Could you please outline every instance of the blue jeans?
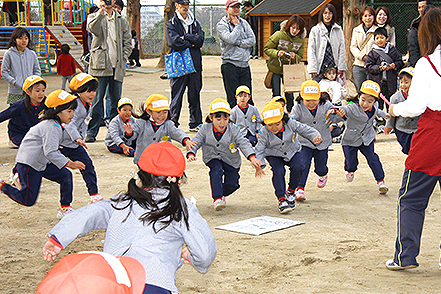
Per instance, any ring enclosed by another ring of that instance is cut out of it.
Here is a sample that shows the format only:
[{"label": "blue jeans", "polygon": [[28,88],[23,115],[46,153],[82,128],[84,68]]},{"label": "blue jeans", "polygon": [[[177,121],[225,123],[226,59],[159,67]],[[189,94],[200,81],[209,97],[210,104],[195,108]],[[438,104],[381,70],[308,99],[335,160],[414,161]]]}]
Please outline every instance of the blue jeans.
[{"label": "blue jeans", "polygon": [[367,80],[368,75],[367,70],[363,67],[355,65],[353,67],[353,76],[357,92],[359,91],[363,82]]},{"label": "blue jeans", "polygon": [[[272,88],[272,93],[273,97],[277,96],[281,96],[281,80],[283,83],[283,75],[274,73],[273,74],[271,82]],[[294,98],[293,93],[289,93],[285,92],[284,95],[287,101],[286,108],[288,113],[290,113],[292,108],[294,104]]]},{"label": "blue jeans", "polygon": [[107,86],[110,99],[110,103],[105,105],[110,109],[110,115],[109,119],[111,119],[117,115],[117,106],[118,102],[121,97],[122,89],[122,82],[116,81],[113,76],[106,76],[102,77],[96,77],[99,83],[96,96],[92,102],[90,113],[91,113],[91,119],[88,125],[87,135],[92,137],[96,137],[99,131],[100,125],[104,117],[104,105],[103,101],[105,97]]}]

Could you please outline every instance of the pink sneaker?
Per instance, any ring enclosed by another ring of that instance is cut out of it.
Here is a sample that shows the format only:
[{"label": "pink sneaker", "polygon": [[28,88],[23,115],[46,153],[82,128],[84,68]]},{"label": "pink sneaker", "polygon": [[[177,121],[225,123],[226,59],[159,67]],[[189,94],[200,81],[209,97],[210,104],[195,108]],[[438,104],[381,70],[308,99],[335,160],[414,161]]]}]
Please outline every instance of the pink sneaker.
[{"label": "pink sneaker", "polygon": [[326,186],[324,185],[326,185],[328,176],[326,175],[324,176],[319,176],[317,182],[317,186],[318,188],[322,188]]},{"label": "pink sneaker", "polygon": [[104,199],[101,195],[97,194],[93,195],[91,195],[89,199],[88,204],[90,204],[100,201]]},{"label": "pink sneaker", "polygon": [[352,182],[354,178],[354,172],[347,172],[346,176],[346,180],[349,182]]},{"label": "pink sneaker", "polygon": [[302,189],[297,189],[295,192],[296,200],[299,201],[305,201],[306,199],[304,192],[304,190]]},{"label": "pink sneaker", "polygon": [[224,196],[220,197],[222,198],[218,198],[214,200],[214,208],[216,211],[220,211],[224,209],[226,206],[226,201]]}]

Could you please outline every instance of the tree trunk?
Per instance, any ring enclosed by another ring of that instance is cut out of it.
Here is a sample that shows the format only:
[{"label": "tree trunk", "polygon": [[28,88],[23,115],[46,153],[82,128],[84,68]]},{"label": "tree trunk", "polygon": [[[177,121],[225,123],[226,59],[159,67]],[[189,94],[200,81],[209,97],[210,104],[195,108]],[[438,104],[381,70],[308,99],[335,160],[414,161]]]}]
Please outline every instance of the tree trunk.
[{"label": "tree trunk", "polygon": [[127,0],[126,16],[132,30],[135,30],[139,41],[139,50],[140,58],[144,57],[142,50],[141,41],[140,18],[141,20],[140,10],[141,6],[140,4],[140,0]]},{"label": "tree trunk", "polygon": [[352,69],[354,58],[350,50],[351,39],[352,33],[353,28],[360,23],[359,18],[360,11],[364,8],[366,4],[366,0],[343,0],[343,31],[345,39],[346,49],[346,58],[348,67],[347,76],[348,79],[352,79]]},{"label": "tree trunk", "polygon": [[163,46],[159,62],[156,66],[156,68],[165,68],[165,61],[164,57],[167,53],[169,51],[169,47],[167,46],[166,37],[166,25],[168,21],[168,20],[172,18],[175,12],[175,4],[174,0],[166,0],[165,6],[164,9],[164,29],[163,42]]}]

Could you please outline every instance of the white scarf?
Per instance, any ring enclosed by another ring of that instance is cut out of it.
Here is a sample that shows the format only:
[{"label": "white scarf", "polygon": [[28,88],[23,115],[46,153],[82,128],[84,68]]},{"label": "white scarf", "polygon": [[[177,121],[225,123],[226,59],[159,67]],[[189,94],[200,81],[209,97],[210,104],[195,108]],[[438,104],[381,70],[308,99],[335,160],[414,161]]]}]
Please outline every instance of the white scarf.
[{"label": "white scarf", "polygon": [[180,11],[176,11],[178,18],[181,22],[185,30],[186,34],[188,34],[189,28],[193,23],[194,22],[194,18],[190,10],[189,10],[187,14],[187,18],[184,19],[182,15],[178,12]]}]

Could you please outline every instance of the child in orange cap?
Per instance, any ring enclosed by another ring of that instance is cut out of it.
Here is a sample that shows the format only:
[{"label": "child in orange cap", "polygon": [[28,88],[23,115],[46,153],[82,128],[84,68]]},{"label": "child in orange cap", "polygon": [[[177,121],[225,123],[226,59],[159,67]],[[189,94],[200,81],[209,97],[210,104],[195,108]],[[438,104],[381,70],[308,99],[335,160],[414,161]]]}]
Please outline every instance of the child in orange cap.
[{"label": "child in orange cap", "polygon": [[44,259],[49,261],[55,259],[63,248],[67,247],[77,237],[95,229],[106,229],[106,234],[103,251],[114,256],[132,257],[140,261],[145,269],[145,293],[179,293],[175,283],[175,276],[178,269],[185,262],[190,264],[201,273],[207,272],[216,255],[217,249],[214,237],[207,223],[199,213],[196,205],[182,195],[180,188],[181,179],[185,171],[186,163],[181,150],[169,142],[151,143],[147,146],[138,161],[139,170],[136,176],[128,182],[128,191],[108,199],[85,206],[68,215],[49,231],[49,238],[43,249]]},{"label": "child in orange cap", "polygon": [[256,156],[262,163],[262,167],[256,167],[256,177],[261,177],[264,173],[263,169],[265,166],[265,159],[270,163],[273,174],[272,180],[278,202],[278,206],[280,213],[287,213],[295,208],[295,196],[291,193],[287,194],[285,179],[285,165],[289,165],[290,175],[288,187],[293,192],[297,187],[300,180],[303,169],[303,165],[300,153],[301,146],[296,133],[300,134],[315,144],[319,144],[322,140],[319,132],[313,128],[289,118],[288,114],[284,113],[283,109],[280,103],[276,102],[269,102],[265,104],[262,114],[265,126],[260,129],[259,141],[256,146]]},{"label": "child in orange cap", "polygon": [[69,160],[60,152],[59,147],[65,134],[65,129],[60,125],[63,123],[69,123],[73,116],[77,103],[76,97],[62,90],[57,90],[48,95],[45,102],[46,108],[43,121],[31,128],[24,138],[19,148],[16,158],[16,168],[18,173],[22,188],[19,190],[6,183],[0,179],[0,191],[7,195],[13,200],[20,204],[27,206],[31,206],[35,204],[38,196],[41,183],[43,177],[60,184],[60,202],[61,206],[58,210],[57,218],[61,218],[68,213],[73,210],[70,206],[72,199],[73,182],[71,173],[66,167],[83,170],[85,166],[82,162]]},{"label": "child in orange cap", "polygon": [[255,153],[251,144],[244,136],[239,128],[230,122],[230,107],[227,101],[217,98],[210,105],[209,115],[207,116],[206,123],[201,127],[196,136],[191,140],[197,145],[187,152],[188,161],[192,161],[196,160],[196,153],[199,148],[202,148],[204,162],[210,169],[210,182],[215,210],[219,211],[226,207],[226,202],[225,197],[231,194],[239,188],[239,172],[241,164],[241,157],[238,151],[239,148],[246,158],[251,161],[252,165],[255,167],[262,165],[260,161],[256,159]]}]

